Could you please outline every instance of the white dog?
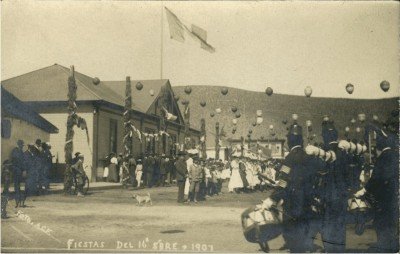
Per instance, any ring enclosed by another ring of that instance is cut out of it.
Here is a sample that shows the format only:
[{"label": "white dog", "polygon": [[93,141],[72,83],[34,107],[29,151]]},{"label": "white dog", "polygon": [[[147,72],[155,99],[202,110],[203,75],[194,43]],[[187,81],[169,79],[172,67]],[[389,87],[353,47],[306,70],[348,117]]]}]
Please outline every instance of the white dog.
[{"label": "white dog", "polygon": [[151,198],[150,193],[146,193],[148,194],[145,196],[140,196],[136,194],[133,194],[132,197],[137,200],[137,205],[145,204],[150,203],[151,206],[152,204],[152,202]]}]

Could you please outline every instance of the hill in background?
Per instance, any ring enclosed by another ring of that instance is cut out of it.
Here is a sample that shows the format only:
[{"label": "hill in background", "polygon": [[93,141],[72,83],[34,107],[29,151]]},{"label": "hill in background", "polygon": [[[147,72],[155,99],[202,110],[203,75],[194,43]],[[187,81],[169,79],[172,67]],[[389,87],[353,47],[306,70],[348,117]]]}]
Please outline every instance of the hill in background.
[{"label": "hill in background", "polygon": [[[345,126],[352,128],[350,133],[352,137],[356,137],[355,128],[362,125],[358,122],[352,126],[351,121],[352,117],[356,119],[359,113],[366,113],[367,119],[371,119],[373,114],[377,115],[381,120],[385,120],[389,116],[391,111],[398,108],[398,103],[397,98],[381,99],[372,100],[370,99],[357,99],[323,98],[276,94],[268,96],[264,93],[244,90],[235,88],[229,88],[228,95],[221,95],[221,87],[217,86],[189,86],[193,89],[190,95],[185,94],[183,86],[173,86],[174,93],[180,97],[178,103],[183,113],[184,107],[181,102],[187,99],[190,103],[190,123],[193,128],[200,129],[200,119],[204,117],[206,121],[207,141],[207,146],[212,148],[215,144],[215,124],[218,119],[222,128],[223,125],[228,138],[238,139],[242,136],[246,138],[249,130],[253,131],[250,139],[271,138],[286,139],[287,129],[292,122],[292,114],[295,113],[299,115],[298,122],[303,128],[303,135],[306,135],[306,121],[311,120],[313,125],[313,129],[312,133],[316,135],[312,142],[322,142],[321,133],[321,125],[323,116],[328,115],[335,121],[335,125],[339,132],[339,136],[343,138]],[[233,125],[231,120],[236,117],[231,110],[232,106],[236,106],[241,115],[238,121],[236,134],[232,134]],[[256,110],[262,110],[263,116],[263,121],[261,125],[254,127],[251,125],[256,119]],[[276,133],[274,137],[271,136],[268,128],[272,124]],[[215,112],[216,108],[221,108],[222,112],[218,116]],[[200,106],[201,101],[207,102],[205,107]],[[215,113],[215,117],[211,117],[210,112]],[[282,123],[287,119],[287,124]]]}]

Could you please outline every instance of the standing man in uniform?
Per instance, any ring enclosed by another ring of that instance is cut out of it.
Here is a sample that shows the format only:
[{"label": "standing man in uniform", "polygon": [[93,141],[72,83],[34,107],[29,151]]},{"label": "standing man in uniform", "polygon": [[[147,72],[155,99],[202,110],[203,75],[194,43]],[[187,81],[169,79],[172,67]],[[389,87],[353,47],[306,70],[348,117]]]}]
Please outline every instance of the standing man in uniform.
[{"label": "standing man in uniform", "polygon": [[12,150],[11,157],[12,168],[13,176],[14,187],[15,195],[16,207],[18,207],[22,201],[21,184],[23,181],[23,172],[25,169],[24,160],[25,162],[24,155],[24,150],[23,152],[24,143],[22,140],[18,140],[17,143],[17,147],[16,147]]},{"label": "standing man in uniform", "polygon": [[154,178],[153,178],[155,166],[155,160],[153,156],[151,155],[150,154],[147,160],[147,166],[146,170],[147,178],[147,186],[151,189],[154,183]]},{"label": "standing man in uniform", "polygon": [[187,166],[185,158],[185,153],[180,151],[178,155],[179,157],[175,164],[176,172],[176,177],[178,189],[178,198],[177,202],[179,203],[183,203],[185,201],[184,198],[184,194],[185,184],[187,176]]},{"label": "standing man in uniform", "polygon": [[348,170],[348,157],[345,151],[338,147],[338,133],[334,125],[334,122],[327,117],[325,117],[322,126],[322,135],[326,152],[331,156],[326,165],[327,172],[326,179],[326,189],[325,204],[326,208],[323,220],[322,235],[324,242],[325,251],[329,253],[342,253],[345,251],[346,233],[346,226],[345,221],[347,209],[348,192],[346,186],[346,178]]},{"label": "standing man in uniform", "polygon": [[260,207],[263,209],[269,209],[273,204],[278,202],[283,199],[283,232],[282,234],[286,244],[284,246],[288,248],[290,252],[294,252],[301,253],[309,250],[309,245],[307,241],[307,233],[309,229],[309,225],[307,219],[307,215],[309,212],[306,202],[306,197],[309,195],[304,187],[306,181],[310,181],[306,177],[309,165],[308,157],[303,148],[302,127],[295,122],[290,126],[289,133],[287,136],[288,144],[290,151],[284,161],[278,177],[278,183],[279,187],[274,191],[268,199],[264,200]]},{"label": "standing man in uniform", "polygon": [[[376,134],[376,149],[378,154],[371,177],[366,187],[367,196],[372,202],[374,214],[374,225],[377,237],[377,243],[370,248],[374,252],[382,252],[395,253],[399,252],[399,208],[398,204],[399,186],[399,153],[397,149],[396,140],[398,140],[398,136],[387,129],[382,129],[375,126],[371,125],[366,127],[366,132],[373,130]],[[397,123],[397,131],[398,129],[398,121]]]}]

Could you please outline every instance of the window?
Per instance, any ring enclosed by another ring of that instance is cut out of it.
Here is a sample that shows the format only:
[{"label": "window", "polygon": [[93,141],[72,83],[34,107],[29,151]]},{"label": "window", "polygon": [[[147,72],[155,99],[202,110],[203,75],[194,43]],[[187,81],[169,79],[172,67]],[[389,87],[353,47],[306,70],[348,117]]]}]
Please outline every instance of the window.
[{"label": "window", "polygon": [[114,119],[110,119],[110,136],[109,141],[110,139],[110,144],[109,149],[110,147],[110,153],[117,153],[117,141],[118,121]]}]

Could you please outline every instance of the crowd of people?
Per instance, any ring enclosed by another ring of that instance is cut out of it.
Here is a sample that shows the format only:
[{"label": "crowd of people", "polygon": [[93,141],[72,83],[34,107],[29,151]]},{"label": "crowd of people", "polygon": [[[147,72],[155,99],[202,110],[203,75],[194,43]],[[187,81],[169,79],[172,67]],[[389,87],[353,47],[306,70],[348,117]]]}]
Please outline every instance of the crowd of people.
[{"label": "crowd of people", "polygon": [[52,167],[52,163],[51,144],[43,142],[39,139],[37,139],[34,144],[28,144],[26,149],[24,149],[25,145],[23,140],[17,140],[17,146],[12,150],[10,159],[5,160],[2,165],[2,176],[4,183],[3,194],[8,194],[11,181],[13,182],[15,194],[16,207],[25,206],[25,201],[27,196],[38,195],[45,193],[50,187],[50,171]]}]

